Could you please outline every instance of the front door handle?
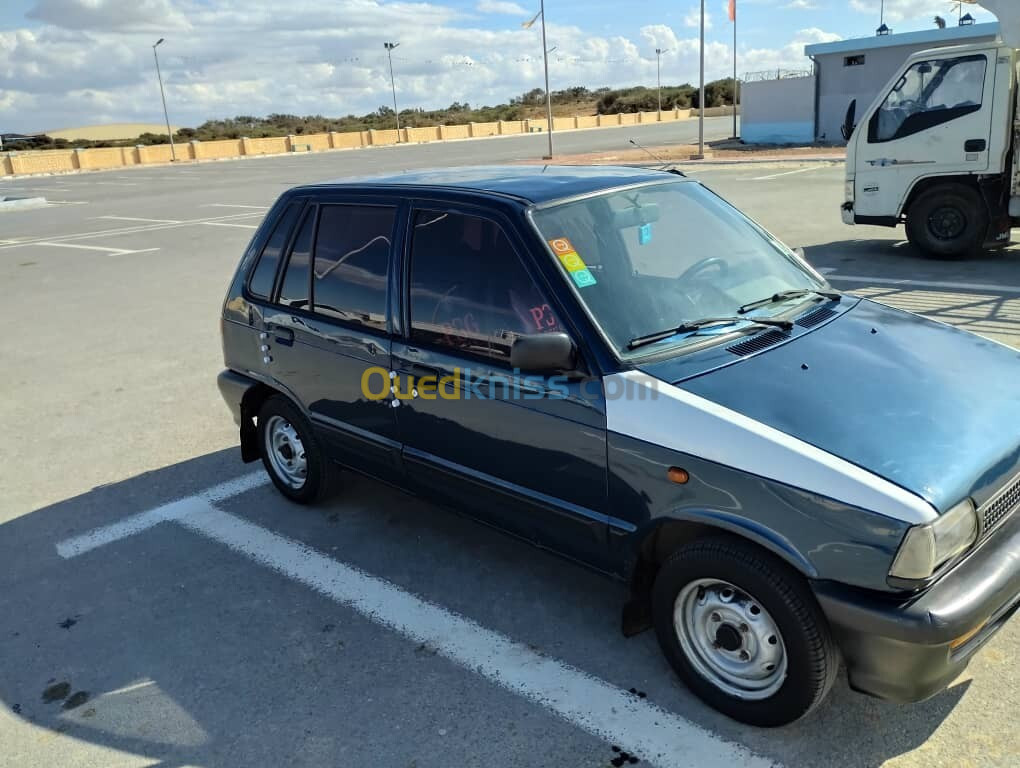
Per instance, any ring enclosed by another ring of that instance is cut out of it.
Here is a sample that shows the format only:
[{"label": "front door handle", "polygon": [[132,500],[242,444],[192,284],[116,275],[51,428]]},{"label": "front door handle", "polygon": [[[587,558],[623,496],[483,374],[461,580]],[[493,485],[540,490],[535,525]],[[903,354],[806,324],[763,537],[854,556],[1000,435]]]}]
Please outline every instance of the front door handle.
[{"label": "front door handle", "polygon": [[965,142],[965,152],[970,153],[982,152],[986,150],[987,146],[987,141],[984,139],[973,139]]}]

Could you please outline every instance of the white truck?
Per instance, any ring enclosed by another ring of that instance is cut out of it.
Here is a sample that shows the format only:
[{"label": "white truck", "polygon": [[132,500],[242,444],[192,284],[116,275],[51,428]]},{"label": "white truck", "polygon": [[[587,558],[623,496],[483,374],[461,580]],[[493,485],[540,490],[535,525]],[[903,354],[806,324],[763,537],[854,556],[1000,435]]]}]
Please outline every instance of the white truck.
[{"label": "white truck", "polygon": [[1009,245],[1012,226],[1020,226],[1020,121],[1017,93],[1020,35],[1020,3],[1016,0],[982,0],[982,6],[998,16],[1001,29],[999,42],[927,50],[911,56],[855,127],[856,103],[850,105],[843,130],[848,142],[845,195],[842,211],[843,223],[894,226],[905,223],[908,240],[921,251],[936,257],[962,257]]}]

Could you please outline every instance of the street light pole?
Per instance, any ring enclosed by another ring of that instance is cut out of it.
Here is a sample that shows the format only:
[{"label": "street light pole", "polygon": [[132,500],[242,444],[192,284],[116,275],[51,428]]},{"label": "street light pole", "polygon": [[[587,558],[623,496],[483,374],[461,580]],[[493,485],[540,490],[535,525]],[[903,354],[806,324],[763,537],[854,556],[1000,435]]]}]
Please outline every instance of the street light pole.
[{"label": "street light pole", "polygon": [[658,119],[661,123],[662,106],[661,91],[661,56],[670,51],[659,48],[655,48],[655,52],[657,56],[657,80],[658,102]]},{"label": "street light pole", "polygon": [[700,78],[699,101],[699,148],[698,159],[703,159],[705,155],[705,134],[704,123],[705,101],[705,0],[701,0],[700,35]]},{"label": "street light pole", "polygon": [[395,89],[395,83],[392,60],[392,51],[401,44],[399,43],[385,42],[384,46],[387,50],[389,62],[389,67],[391,79],[391,86],[396,124],[396,129],[398,133],[397,138],[399,143],[399,137],[400,126]]},{"label": "street light pole", "polygon": [[154,56],[161,97],[171,151],[171,161],[175,163],[176,157],[172,131],[169,119],[166,101],[164,88],[159,65],[157,47],[164,42],[164,38],[160,38],[152,47]]},{"label": "street light pole", "polygon": [[549,74],[548,53],[546,33],[546,19],[544,11],[544,0],[541,0],[540,7],[540,13],[542,20],[542,41],[544,61],[547,117],[548,153],[543,159],[550,160],[553,158],[553,118],[551,102],[551,95],[549,83]]}]

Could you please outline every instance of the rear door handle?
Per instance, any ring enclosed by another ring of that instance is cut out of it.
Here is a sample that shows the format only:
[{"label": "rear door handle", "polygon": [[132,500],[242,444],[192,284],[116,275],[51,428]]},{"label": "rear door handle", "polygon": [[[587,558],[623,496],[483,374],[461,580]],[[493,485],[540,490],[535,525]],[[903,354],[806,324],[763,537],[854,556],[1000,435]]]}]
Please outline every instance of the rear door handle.
[{"label": "rear door handle", "polygon": [[987,146],[987,141],[984,139],[973,139],[965,142],[965,152],[969,153],[982,152],[986,150]]},{"label": "rear door handle", "polygon": [[289,328],[277,326],[270,326],[276,342],[285,346],[292,346],[294,342],[295,336],[294,331]]}]

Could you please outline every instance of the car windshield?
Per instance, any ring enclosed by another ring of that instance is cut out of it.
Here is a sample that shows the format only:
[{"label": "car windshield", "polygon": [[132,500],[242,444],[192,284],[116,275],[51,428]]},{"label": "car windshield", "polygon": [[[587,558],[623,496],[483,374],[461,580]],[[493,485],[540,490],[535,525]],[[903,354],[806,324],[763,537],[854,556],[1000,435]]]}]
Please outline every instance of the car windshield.
[{"label": "car windshield", "polygon": [[[799,298],[827,287],[795,254],[723,200],[698,183],[679,181],[621,190],[534,210],[533,220],[586,308],[621,355],[635,354],[632,341],[711,318],[744,316],[750,304],[759,304],[747,318],[765,317],[788,308],[779,293]],[[654,350],[705,340],[702,334],[666,334]],[[714,330],[722,335],[730,331],[723,326]]]}]

